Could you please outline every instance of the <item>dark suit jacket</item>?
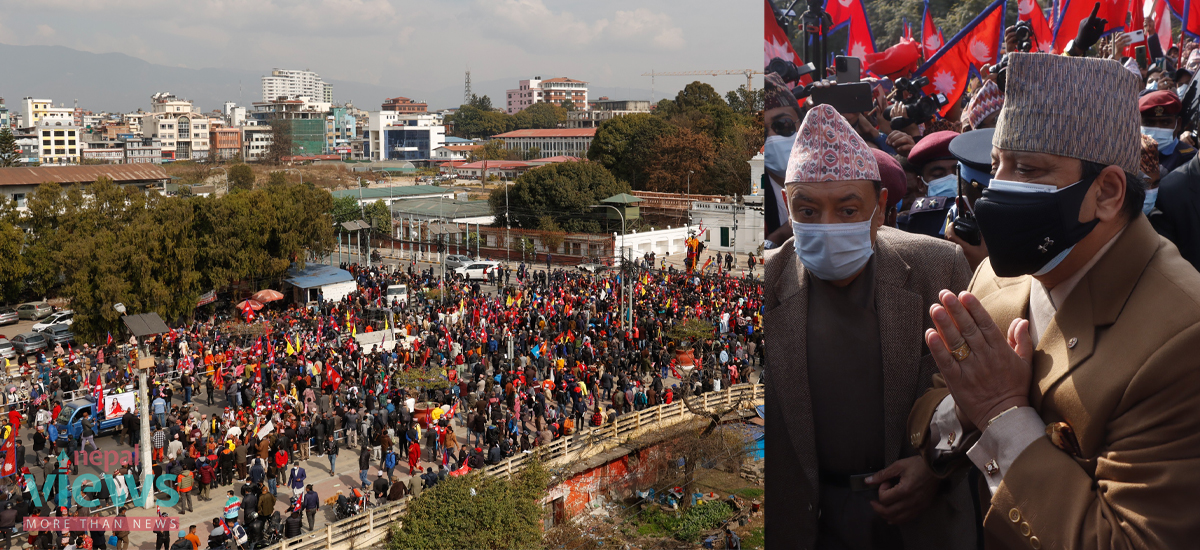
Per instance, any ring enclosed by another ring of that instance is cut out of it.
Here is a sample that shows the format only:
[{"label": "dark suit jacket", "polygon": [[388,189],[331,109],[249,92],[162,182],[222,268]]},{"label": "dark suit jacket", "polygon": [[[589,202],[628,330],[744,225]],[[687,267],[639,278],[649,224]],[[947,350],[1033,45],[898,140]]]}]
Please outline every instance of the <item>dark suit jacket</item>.
[{"label": "dark suit jacket", "polygon": [[[804,268],[793,250],[794,237],[775,250],[767,251],[764,330],[767,349],[766,382],[766,532],[768,548],[813,548],[816,538],[819,495],[818,471],[807,363],[808,286]],[[915,401],[930,387],[937,368],[924,342],[924,330],[933,326],[927,310],[942,289],[964,291],[972,274],[960,248],[951,242],[884,227],[877,233],[875,278],[885,396],[885,460],[889,464],[903,457],[915,455],[905,423]],[[947,489],[921,518],[901,527],[907,548],[969,548],[975,544],[974,508],[966,484],[960,477],[946,481]]]},{"label": "dark suit jacket", "polygon": [[1159,194],[1156,201],[1157,212],[1150,219],[1158,233],[1174,243],[1182,257],[1194,266],[1200,266],[1200,156],[1196,156],[1164,177],[1160,183]]}]

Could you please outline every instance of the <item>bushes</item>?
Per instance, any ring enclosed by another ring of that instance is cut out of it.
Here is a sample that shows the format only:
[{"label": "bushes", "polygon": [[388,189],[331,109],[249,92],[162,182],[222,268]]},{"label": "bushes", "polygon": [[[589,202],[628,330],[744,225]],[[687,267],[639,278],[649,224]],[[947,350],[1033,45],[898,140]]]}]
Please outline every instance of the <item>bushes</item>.
[{"label": "bushes", "polygon": [[681,513],[673,513],[664,512],[656,506],[642,513],[642,518],[637,530],[639,535],[648,535],[669,536],[684,542],[694,542],[698,540],[702,532],[719,527],[733,512],[732,508],[724,502],[714,501],[691,507]]}]

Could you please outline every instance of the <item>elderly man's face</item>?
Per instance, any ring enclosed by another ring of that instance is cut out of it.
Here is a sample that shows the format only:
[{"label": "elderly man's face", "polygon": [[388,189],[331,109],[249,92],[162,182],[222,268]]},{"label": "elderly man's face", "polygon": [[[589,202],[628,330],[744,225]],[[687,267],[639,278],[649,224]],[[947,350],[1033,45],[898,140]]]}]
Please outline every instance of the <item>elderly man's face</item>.
[{"label": "elderly man's face", "polygon": [[822,224],[852,223],[872,220],[872,240],[874,241],[876,231],[883,222],[887,201],[887,189],[882,189],[877,193],[873,182],[866,180],[855,180],[839,182],[796,182],[788,184],[786,189],[790,215],[792,220],[799,223]]}]

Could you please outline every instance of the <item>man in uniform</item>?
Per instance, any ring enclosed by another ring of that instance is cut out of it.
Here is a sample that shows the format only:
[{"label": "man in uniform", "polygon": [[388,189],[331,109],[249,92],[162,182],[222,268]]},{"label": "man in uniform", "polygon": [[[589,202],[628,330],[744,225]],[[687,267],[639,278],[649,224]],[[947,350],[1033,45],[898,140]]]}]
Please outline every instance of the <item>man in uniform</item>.
[{"label": "man in uniform", "polygon": [[905,420],[915,398],[930,385],[936,368],[921,339],[921,326],[931,327],[924,305],[944,286],[965,288],[971,274],[962,253],[951,243],[882,226],[888,198],[874,154],[840,114],[828,105],[817,105],[805,117],[785,173],[793,237],[767,255],[765,328],[773,362],[768,368],[766,462],[771,483],[767,495],[767,548],[846,549],[936,548],[949,549],[973,547],[976,537],[969,489],[961,477],[936,483],[906,435]]},{"label": "man in uniform", "polygon": [[987,548],[1186,548],[1200,539],[1194,496],[1200,491],[1200,292],[1200,274],[1181,258],[1176,248],[1156,234],[1142,212],[1144,191],[1139,180],[1138,78],[1111,60],[1013,52],[1009,57],[1005,103],[993,139],[996,176],[974,207],[990,256],[978,269],[969,292],[943,291],[929,311],[937,330],[926,330],[927,343],[940,369],[933,388],[918,400],[909,419],[909,434],[937,472],[953,471],[965,455],[981,473],[981,492],[988,501],[983,524]]},{"label": "man in uniform", "polygon": [[908,156],[908,163],[916,172],[918,178],[925,188],[925,194],[915,198],[907,212],[901,214],[897,220],[897,227],[909,232],[932,236],[941,235],[947,212],[954,202],[957,188],[957,177],[954,170],[958,162],[949,151],[949,143],[960,134],[952,131],[939,131],[925,136],[913,147]]},{"label": "man in uniform", "polygon": [[1175,92],[1159,90],[1147,93],[1139,98],[1138,105],[1141,116],[1141,131],[1157,141],[1160,155],[1160,171],[1163,176],[1192,159],[1196,154],[1196,149],[1180,141],[1176,136],[1179,114],[1182,109],[1182,104]]},{"label": "man in uniform", "polygon": [[966,218],[973,219],[974,205],[991,180],[991,140],[994,133],[994,128],[966,132],[956,137],[950,143],[949,150],[958,162],[957,172],[960,197],[956,199],[956,204],[949,210],[944,231],[945,237],[961,247],[973,272],[987,256],[987,247],[977,230],[972,234],[960,235],[955,233],[954,222],[961,208]]}]

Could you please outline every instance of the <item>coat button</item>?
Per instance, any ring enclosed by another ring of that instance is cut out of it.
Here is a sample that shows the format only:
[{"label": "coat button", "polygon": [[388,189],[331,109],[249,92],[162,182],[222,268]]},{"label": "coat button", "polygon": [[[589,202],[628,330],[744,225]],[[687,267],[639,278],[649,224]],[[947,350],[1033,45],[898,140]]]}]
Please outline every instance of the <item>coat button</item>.
[{"label": "coat button", "polygon": [[1067,343],[1067,348],[1072,349],[1076,346],[1078,342],[1078,338],[1076,337],[1071,337]]},{"label": "coat button", "polygon": [[1027,537],[1030,535],[1031,531],[1030,525],[1026,522],[1021,522],[1020,526],[1020,530],[1022,535]]},{"label": "coat button", "polygon": [[913,447],[918,447],[921,439],[921,433],[913,433],[910,440]]},{"label": "coat button", "polygon": [[1009,519],[1014,523],[1020,522],[1021,516],[1019,510],[1014,508],[1009,511]]},{"label": "coat button", "polygon": [[1029,540],[1031,546],[1034,550],[1038,550],[1042,547],[1040,541],[1037,536],[1032,536]]}]

